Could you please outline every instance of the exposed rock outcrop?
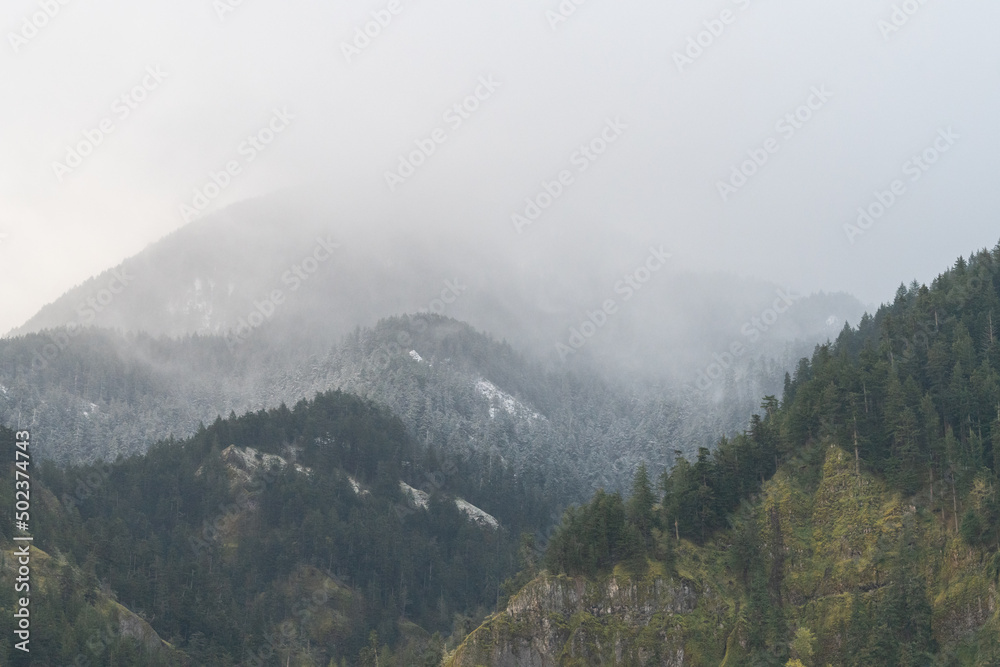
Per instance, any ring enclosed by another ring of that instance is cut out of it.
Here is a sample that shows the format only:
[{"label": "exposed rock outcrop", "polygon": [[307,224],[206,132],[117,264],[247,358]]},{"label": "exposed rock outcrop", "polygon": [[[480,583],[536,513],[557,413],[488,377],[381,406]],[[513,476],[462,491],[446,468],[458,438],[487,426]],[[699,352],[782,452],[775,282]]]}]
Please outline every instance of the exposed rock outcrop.
[{"label": "exposed rock outcrop", "polygon": [[619,573],[599,582],[563,576],[540,575],[513,598],[505,611],[490,618],[467,639],[444,663],[449,667],[475,667],[482,664],[497,667],[548,667],[558,665],[650,665],[673,667],[686,666],[684,647],[684,625],[681,618],[695,610],[699,600],[694,584],[684,579],[670,578],[656,574],[640,579]]}]

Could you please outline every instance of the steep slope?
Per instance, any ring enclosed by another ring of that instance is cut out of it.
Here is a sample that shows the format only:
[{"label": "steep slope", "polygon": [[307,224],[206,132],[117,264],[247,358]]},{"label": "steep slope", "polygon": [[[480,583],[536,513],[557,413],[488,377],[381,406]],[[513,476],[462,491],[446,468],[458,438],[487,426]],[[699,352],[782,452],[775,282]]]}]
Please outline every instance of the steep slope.
[{"label": "steep slope", "polygon": [[696,593],[693,582],[663,576],[662,569],[652,569],[645,577],[634,577],[622,572],[599,582],[580,577],[541,575],[518,593],[501,614],[494,616],[472,634],[445,662],[449,667],[464,665],[489,665],[497,667],[546,667],[550,665],[651,664],[678,667],[686,664],[683,625],[699,604],[705,605],[706,601]]},{"label": "steep slope", "polygon": [[[655,494],[641,468],[629,500],[600,491],[588,505],[570,509],[546,548],[544,564],[550,571],[575,577],[577,587],[596,596],[585,609],[566,596],[546,608],[530,591],[550,586],[551,575],[541,575],[452,655],[450,665],[499,664],[516,654],[537,664],[844,665],[993,665],[1000,661],[997,585],[1000,572],[1000,412],[1000,349],[992,319],[1000,309],[1000,248],[960,260],[930,286],[901,286],[894,301],[801,361],[794,377],[787,380],[782,402],[768,396],[748,431],[678,463],[661,478],[660,494]],[[698,601],[687,614],[674,614],[666,604],[640,602],[614,611],[613,592],[637,578],[667,587],[690,586]],[[648,652],[642,638],[661,631],[656,612],[672,620],[663,642],[683,649],[659,657]],[[531,556],[516,582],[534,573]]]},{"label": "steep slope", "polygon": [[[117,602],[111,592],[102,589],[97,582],[61,556],[57,557],[31,546],[32,581],[36,582],[31,592],[33,622],[28,646],[33,664],[102,664],[143,664],[151,667],[190,665],[188,658],[160,637],[146,620]],[[0,602],[3,619],[0,624],[4,637],[0,642],[0,654],[12,665],[21,656],[12,644],[19,641],[15,634],[15,585],[19,560],[15,552],[18,545],[3,540],[0,544],[0,580],[4,587]]]},{"label": "steep slope", "polygon": [[[33,664],[95,664],[100,661],[122,664],[145,664],[154,667],[189,664],[185,656],[161,638],[146,620],[118,602],[113,593],[99,583],[93,574],[74,564],[56,549],[50,552],[31,544],[27,547],[30,576],[26,577],[18,570],[23,564],[25,543],[12,541],[6,524],[0,531],[0,653],[4,665],[28,664],[23,658],[30,658]],[[6,507],[14,507],[14,433],[0,425],[0,440],[4,445],[0,502]],[[18,621],[13,614],[19,607],[16,600],[30,595],[29,615],[31,624],[27,647],[30,653],[15,650],[14,644],[24,640],[14,634]],[[29,489],[29,498],[34,515],[57,511],[60,502],[47,488],[36,484]]]},{"label": "steep slope", "polygon": [[[33,467],[32,522],[35,545],[61,562],[60,574],[37,568],[37,579],[60,584],[46,589],[67,612],[41,618],[37,628],[49,653],[69,662],[80,651],[91,664],[106,664],[107,645],[88,647],[82,635],[110,619],[149,644],[161,636],[193,664],[234,665],[281,659],[310,664],[354,662],[375,631],[383,665],[411,665],[410,656],[442,650],[441,637],[494,602],[500,582],[513,571],[518,533],[543,528],[552,509],[538,500],[502,465],[484,471],[468,461],[417,450],[401,422],[376,405],[346,394],[328,393],[296,406],[219,420],[190,439],[158,443],[148,454],[98,466],[58,468],[49,464]],[[12,461],[0,484],[0,498],[11,505],[13,493]],[[425,494],[423,507],[411,502],[400,490],[404,484]],[[2,575],[6,606],[13,587],[9,566]],[[0,527],[0,540],[8,544],[7,528]],[[106,604],[94,597],[99,591],[111,602]],[[5,451],[13,452],[8,430]]]},{"label": "steep slope", "polygon": [[[917,664],[926,664],[916,654],[967,656],[954,664],[996,664],[999,623],[996,578],[983,567],[984,553],[968,546],[937,515],[915,507],[871,474],[855,474],[853,456],[833,444],[829,445],[821,479],[814,489],[796,482],[797,464],[784,467],[765,486],[762,496],[740,516],[735,532],[721,534],[703,546],[669,537],[672,554],[666,562],[650,561],[643,572],[620,564],[613,572],[597,576],[541,574],[464,641],[445,664],[449,666],[580,665],[714,665],[785,664],[796,636],[808,637],[809,654],[799,647],[797,656],[807,665],[894,664],[908,650]],[[756,559],[742,549],[749,541],[760,551]]]}]

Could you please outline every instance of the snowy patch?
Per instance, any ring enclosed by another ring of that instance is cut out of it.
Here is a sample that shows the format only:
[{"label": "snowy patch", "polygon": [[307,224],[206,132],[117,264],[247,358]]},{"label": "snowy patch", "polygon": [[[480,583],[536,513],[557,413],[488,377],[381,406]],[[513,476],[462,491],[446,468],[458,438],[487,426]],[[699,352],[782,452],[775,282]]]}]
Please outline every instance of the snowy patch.
[{"label": "snowy patch", "polygon": [[213,331],[214,307],[212,300],[212,295],[215,285],[214,281],[208,280],[204,281],[200,278],[195,278],[182,298],[184,303],[172,303],[168,305],[168,311],[172,314],[180,314],[184,316],[197,315],[199,320],[198,331],[204,333]]},{"label": "snowy patch", "polygon": [[8,392],[8,390],[4,385],[0,384],[0,393],[4,394],[5,396]]},{"label": "snowy patch", "polygon": [[[482,527],[498,528],[500,524],[496,518],[486,512],[462,499],[456,498],[454,502],[457,509],[464,514],[471,521]],[[412,487],[401,481],[399,485],[406,498],[409,505],[415,508],[428,510],[429,504],[429,494],[421,490]]]},{"label": "snowy patch", "polygon": [[[245,481],[249,481],[253,473],[259,469],[269,469],[274,466],[283,469],[289,464],[286,459],[277,455],[262,453],[251,447],[247,447],[242,449],[234,445],[231,445],[220,453],[220,458],[232,472]],[[299,473],[308,476],[312,473],[312,469],[296,463],[293,468]],[[196,472],[196,476],[202,472],[201,467]]]},{"label": "snowy patch", "polygon": [[495,418],[498,409],[502,409],[511,415],[537,419],[541,418],[540,414],[530,409],[511,395],[501,390],[492,383],[486,380],[478,380],[475,387],[479,393],[488,399],[490,403],[489,411],[490,419]]},{"label": "snowy patch", "polygon": [[486,512],[462,499],[456,498],[455,503],[457,508],[468,516],[470,520],[482,526],[488,526],[494,529],[499,528],[499,523],[497,519]]},{"label": "snowy patch", "polygon": [[348,481],[356,495],[362,496],[367,495],[371,495],[369,491],[363,488],[363,486],[355,479],[349,475],[347,477]]},{"label": "snowy patch", "polygon": [[400,481],[399,485],[401,490],[407,498],[409,504],[418,508],[425,509],[429,508],[429,495],[425,492],[410,486],[404,482]]},{"label": "snowy patch", "polygon": [[225,462],[236,465],[242,469],[248,471],[255,470],[262,467],[269,468],[275,465],[280,468],[284,468],[288,463],[282,456],[262,453],[249,446],[242,450],[234,445],[232,445],[222,452],[222,457]]},{"label": "snowy patch", "polygon": [[424,361],[422,357],[414,350],[412,350],[408,353],[410,357],[417,362],[422,362]]}]

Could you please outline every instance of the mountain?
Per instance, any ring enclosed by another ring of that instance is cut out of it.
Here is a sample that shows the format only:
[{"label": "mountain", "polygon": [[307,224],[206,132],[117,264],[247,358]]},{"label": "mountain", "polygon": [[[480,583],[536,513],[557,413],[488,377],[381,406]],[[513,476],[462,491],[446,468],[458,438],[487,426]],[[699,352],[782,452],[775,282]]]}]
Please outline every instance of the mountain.
[{"label": "mountain", "polygon": [[[592,372],[562,368],[547,370],[538,361],[449,318],[428,315],[387,319],[372,329],[358,329],[323,354],[299,361],[296,352],[264,347],[257,339],[231,350],[218,336],[192,336],[174,339],[83,328],[61,352],[42,362],[33,354],[48,338],[37,333],[0,341],[0,417],[10,423],[32,425],[38,455],[62,462],[91,462],[144,452],[155,441],[170,437],[185,437],[219,416],[292,403],[335,388],[373,399],[399,415],[417,444],[464,458],[472,455],[509,465],[558,498],[577,501],[599,487],[623,488],[642,459],[662,466],[673,460],[675,450],[691,453],[711,443],[711,435],[740,428],[751,405],[734,401],[720,406],[698,394],[661,386],[621,387]],[[781,367],[770,372],[770,384],[780,387]]]},{"label": "mountain", "polygon": [[[446,239],[380,238],[366,220],[296,208],[275,197],[244,204],[191,224],[42,309],[29,323],[0,341],[0,423],[33,430],[33,454],[47,461],[37,476],[36,558],[57,565],[37,585],[48,661],[105,660],[151,664],[229,664],[297,661],[301,664],[437,664],[447,650],[462,661],[483,634],[457,645],[495,607],[536,575],[539,557],[522,535],[542,535],[563,508],[599,492],[592,513],[572,511],[546,562],[585,589],[623,556],[630,567],[646,556],[657,574],[626,594],[636,596],[688,586],[697,599],[705,582],[672,571],[679,550],[653,538],[668,519],[620,500],[638,468],[686,470],[688,456],[698,472],[734,447],[753,474],[746,479],[687,478],[674,533],[700,544],[716,535],[735,498],[748,498],[787,452],[740,450],[753,433],[714,443],[745,428],[761,396],[784,391],[788,403],[812,367],[800,364],[794,380],[785,373],[853,318],[868,326],[859,303],[845,294],[800,296],[777,286],[727,275],[697,276],[669,266],[670,252],[654,241],[608,245],[600,257],[552,257],[543,247],[485,246],[460,233]],[[615,580],[597,581],[593,595],[617,595]],[[106,637],[95,653],[77,627]],[[605,529],[627,526],[609,538],[591,530],[594,516]],[[610,607],[628,614],[626,597]],[[518,573],[518,552],[528,565]]]},{"label": "mountain", "polygon": [[541,572],[500,611],[473,632],[445,663],[449,667],[484,665],[499,667],[558,665],[780,665],[797,658],[805,665],[996,664],[1000,653],[996,579],[988,568],[990,553],[970,546],[932,511],[915,506],[871,474],[855,475],[853,454],[833,445],[828,451],[818,485],[803,485],[794,480],[792,467],[783,467],[765,486],[751,508],[739,515],[735,528],[701,545],[685,540],[670,545],[669,559],[648,561],[639,567],[626,563],[593,575]]},{"label": "mountain", "polygon": [[599,491],[588,504],[569,509],[551,538],[523,542],[521,573],[507,585],[513,597],[447,657],[446,665],[828,665],[992,665],[1000,662],[998,580],[1000,573],[1000,348],[993,319],[1000,306],[1000,245],[962,259],[930,285],[901,285],[893,301],[801,362],[781,398],[767,397],[747,431],[666,470],[655,488],[641,467],[629,497]]},{"label": "mountain", "polygon": [[[544,529],[553,508],[498,463],[488,468],[417,447],[400,421],[380,406],[345,393],[327,393],[294,406],[219,420],[187,440],[159,442],[146,454],[99,465],[58,467],[50,463],[32,467],[32,664],[270,664],[279,658],[297,664],[353,664],[373,636],[383,664],[413,665],[415,656],[441,654],[443,639],[495,603],[499,585],[515,569],[518,534]],[[2,608],[14,609],[15,544],[7,526],[0,533]],[[14,434],[3,429],[5,468],[0,497],[14,503]],[[5,665],[12,654],[13,614],[3,613]]]},{"label": "mountain", "polygon": [[[498,244],[487,251],[467,235],[453,234],[446,244],[413,236],[381,237],[367,220],[278,196],[237,205],[180,229],[129,260],[65,294],[0,343],[0,417],[10,424],[28,424],[36,429],[39,455],[59,461],[89,462],[142,452],[159,439],[188,436],[218,416],[280,406],[336,388],[375,398],[398,412],[416,439],[457,452],[499,457],[562,498],[580,500],[597,487],[623,488],[641,459],[660,466],[745,426],[760,395],[780,391],[785,371],[848,320],[861,318],[860,304],[848,295],[797,295],[777,287],[724,275],[698,276],[659,266],[657,278],[641,285],[618,269],[639,260],[643,272],[670,260],[662,246],[610,251],[601,265],[534,263],[531,253]],[[616,313],[605,312],[610,295],[619,301]],[[524,405],[523,415],[512,414],[505,406]],[[487,337],[473,341],[476,327]]]},{"label": "mountain", "polygon": [[385,233],[372,217],[336,209],[290,195],[278,195],[239,204],[183,227],[120,264],[74,288],[43,309],[7,337],[61,328],[98,327],[157,336],[223,336],[231,347],[259,339],[264,347],[293,349],[305,356],[322,353],[357,327],[371,327],[386,317],[421,313],[451,316],[539,358],[548,366],[597,365],[607,376],[692,382],[735,343],[746,344],[746,358],[784,358],[788,342],[811,346],[836,334],[845,321],[858,322],[865,308],[846,294],[797,295],[780,286],[723,274],[703,275],[681,270],[662,240],[610,239],[597,255],[566,254],[539,238],[528,245],[478,230],[452,231],[441,237],[423,237],[416,223],[409,232]]}]

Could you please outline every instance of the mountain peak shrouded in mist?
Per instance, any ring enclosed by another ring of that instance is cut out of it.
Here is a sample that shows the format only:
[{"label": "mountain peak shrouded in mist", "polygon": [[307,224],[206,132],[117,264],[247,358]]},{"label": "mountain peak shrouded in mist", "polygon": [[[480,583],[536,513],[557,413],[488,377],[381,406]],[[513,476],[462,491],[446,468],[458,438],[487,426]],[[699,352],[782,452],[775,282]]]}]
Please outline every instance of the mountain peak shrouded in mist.
[{"label": "mountain peak shrouded in mist", "polygon": [[0,329],[6,331],[77,281],[115,263],[201,215],[287,188],[311,186],[325,190],[334,207],[387,211],[368,222],[394,235],[412,229],[444,245],[457,228],[518,243],[529,253],[549,236],[580,258],[602,249],[605,235],[635,238],[638,248],[668,240],[682,267],[733,271],[809,291],[849,291],[867,302],[892,289],[900,276],[929,280],[936,268],[980,240],[998,200],[990,179],[997,167],[996,86],[992,85],[997,51],[990,30],[999,16],[995,4],[849,1],[833,6],[809,2],[789,9],[750,0],[727,1],[706,11],[700,3],[591,3],[519,0],[485,4],[445,0],[430,9],[408,0],[347,4],[294,0],[266,6],[228,0],[155,6],[103,0],[97,8],[76,12],[69,4],[15,0],[7,20],[8,90],[24,104],[3,109],[4,195],[0,202],[0,253],[34,268],[8,277]]},{"label": "mountain peak shrouded in mist", "polygon": [[[5,423],[30,413],[33,456],[92,461],[90,465],[40,465],[32,478],[40,543],[31,552],[40,574],[60,585],[39,587],[36,623],[46,645],[92,652],[66,627],[104,625],[100,649],[131,665],[219,664],[218,654],[285,655],[343,664],[377,655],[389,665],[649,664],[670,667],[700,667],[721,664],[929,664],[990,665],[1000,653],[996,597],[1000,375],[998,247],[961,260],[929,285],[902,286],[891,301],[801,359],[779,390],[760,391],[767,368],[751,364],[719,379],[722,403],[744,416],[736,419],[690,387],[613,384],[584,366],[556,370],[456,319],[430,314],[400,315],[354,330],[320,356],[257,335],[234,347],[218,336],[156,337],[89,328],[55,358],[37,365],[31,351],[55,330],[0,340],[0,408]],[[798,300],[796,294],[780,290],[747,325],[761,333]],[[178,414],[189,420],[186,434],[134,449],[134,437],[181,424]],[[223,413],[222,399],[243,412],[197,424],[191,416]],[[276,626],[295,629],[276,647],[270,639]],[[757,413],[749,421],[742,391],[752,391]],[[201,636],[184,629],[191,622],[215,629]],[[13,495],[12,476],[0,488]]]},{"label": "mountain peak shrouded in mist", "polygon": [[845,322],[858,323],[864,307],[845,293],[803,295],[784,287],[724,274],[697,274],[674,267],[670,249],[658,241],[640,244],[609,238],[600,257],[556,256],[545,264],[529,263],[520,248],[502,243],[490,244],[458,230],[443,240],[423,236],[418,230],[388,236],[364,222],[331,212],[323,215],[285,195],[240,204],[185,226],[120,264],[64,294],[10,334],[15,335],[58,327],[94,326],[167,336],[222,335],[231,348],[265,332],[273,340],[291,339],[320,352],[358,326],[372,326],[381,318],[420,312],[456,317],[561,367],[596,363],[617,372],[695,381],[721,357],[782,356],[788,343],[812,344],[836,335]]},{"label": "mountain peak shrouded in mist", "polygon": [[0,508],[12,521],[0,523],[0,664],[170,667],[983,667],[1000,663],[1000,246],[953,259],[994,239],[1000,163],[999,3],[911,0],[812,2],[606,0],[173,2],[10,0],[6,12],[0,164],[0,446]]}]

